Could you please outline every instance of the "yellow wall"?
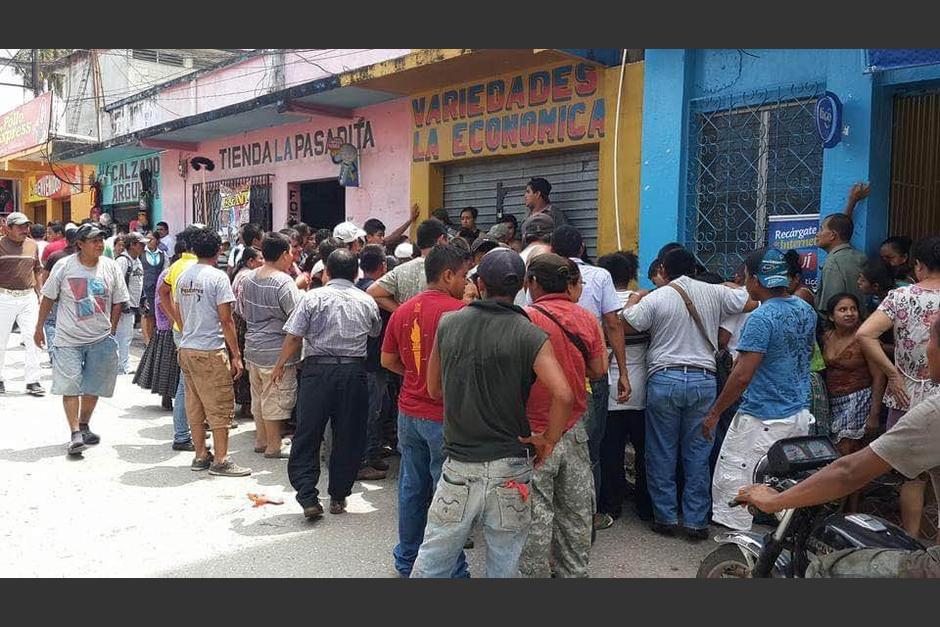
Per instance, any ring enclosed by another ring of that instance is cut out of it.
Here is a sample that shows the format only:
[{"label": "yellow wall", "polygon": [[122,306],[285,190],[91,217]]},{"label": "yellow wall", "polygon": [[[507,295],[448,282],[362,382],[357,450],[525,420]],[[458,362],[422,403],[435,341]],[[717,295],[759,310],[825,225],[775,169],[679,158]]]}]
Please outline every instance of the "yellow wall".
[{"label": "yellow wall", "polygon": [[[420,206],[422,219],[427,217],[430,211],[443,205],[443,168],[446,164],[467,158],[483,158],[496,155],[518,155],[582,145],[597,145],[599,149],[600,169],[599,173],[598,252],[603,254],[617,249],[616,222],[614,196],[614,136],[620,66],[605,68],[594,64],[597,73],[596,92],[583,98],[574,95],[567,104],[583,103],[585,112],[578,119],[587,126],[595,100],[602,99],[605,112],[604,137],[585,135],[577,139],[566,136],[552,142],[536,143],[528,147],[507,145],[491,150],[486,145],[477,155],[466,149],[465,155],[454,155],[451,139],[454,124],[469,121],[465,119],[436,122],[419,126],[412,120],[413,141],[417,144],[412,154],[411,199]],[[620,117],[617,176],[620,207],[620,231],[622,249],[636,250],[638,238],[639,189],[642,106],[643,63],[628,64],[625,72]],[[424,98],[425,116],[432,95],[437,94],[442,99],[443,92],[486,82],[491,78],[439,88],[431,92],[413,95],[410,100]],[[437,129],[438,157],[427,156],[428,134],[431,128]],[[537,67],[493,78],[502,78],[509,85],[513,76],[544,70],[549,72],[558,67],[558,63],[544,67]],[[593,64],[573,59],[566,65]],[[523,113],[538,107],[520,109]],[[498,114],[487,114],[484,110],[483,118]]]},{"label": "yellow wall", "polygon": [[[639,224],[639,189],[642,122],[643,80],[643,63],[628,64],[624,74],[620,116],[619,139],[616,158],[621,241],[620,249],[638,252]],[[606,139],[600,143],[598,236],[598,253],[603,254],[618,250],[614,194],[614,172],[615,152],[614,139],[615,125],[610,123]],[[620,77],[620,67],[613,67],[606,71],[605,78],[611,122],[616,115],[617,95]]]}]

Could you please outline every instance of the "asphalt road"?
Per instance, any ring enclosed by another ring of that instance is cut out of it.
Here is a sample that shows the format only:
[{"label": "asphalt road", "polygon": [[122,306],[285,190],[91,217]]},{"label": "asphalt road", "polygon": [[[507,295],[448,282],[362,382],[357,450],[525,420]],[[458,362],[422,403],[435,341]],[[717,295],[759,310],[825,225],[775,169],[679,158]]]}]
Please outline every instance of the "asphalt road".
[{"label": "asphalt road", "polygon": [[[35,398],[25,395],[22,374],[23,352],[18,334],[12,334],[4,370],[7,394],[0,397],[0,419],[4,423],[0,440],[0,499],[5,504],[0,523],[0,577],[396,577],[390,554],[397,537],[396,465],[385,481],[356,482],[345,516],[326,515],[314,524],[304,520],[286,476],[286,460],[269,460],[253,452],[254,425],[244,421],[232,432],[231,447],[234,461],[255,471],[249,478],[221,478],[189,470],[192,453],[171,451],[172,417],[159,407],[159,398],[132,385],[130,375],[120,377],[114,397],[100,401],[91,425],[103,440],[77,460],[64,455],[69,433],[58,397]],[[715,545],[710,541],[694,544],[682,539],[666,539],[650,532],[642,522],[628,513],[609,530],[600,531],[590,559],[593,577],[693,577],[703,556]],[[482,576],[486,553],[481,532],[475,534],[476,548],[468,552],[473,576]],[[253,508],[248,492],[283,498],[286,503]],[[51,370],[43,368],[43,385],[48,389]]]}]

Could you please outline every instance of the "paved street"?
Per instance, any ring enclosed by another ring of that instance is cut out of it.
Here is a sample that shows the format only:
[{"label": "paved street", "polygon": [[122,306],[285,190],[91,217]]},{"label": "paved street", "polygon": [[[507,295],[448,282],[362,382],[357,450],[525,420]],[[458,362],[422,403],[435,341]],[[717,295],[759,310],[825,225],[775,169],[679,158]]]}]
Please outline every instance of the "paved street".
[{"label": "paved street", "polygon": [[[395,466],[385,481],[356,483],[345,516],[326,515],[315,524],[304,521],[286,478],[286,460],[269,460],[252,452],[254,424],[243,421],[232,433],[231,446],[234,460],[255,470],[251,477],[240,479],[214,477],[188,469],[193,454],[171,451],[172,423],[170,413],[159,409],[159,398],[131,385],[132,376],[120,376],[115,397],[100,401],[91,426],[103,439],[77,460],[66,457],[67,429],[59,397],[32,398],[23,393],[21,336],[12,334],[5,371],[7,392],[0,400],[3,428],[0,440],[0,499],[5,504],[0,523],[0,577],[48,576],[349,577],[396,577],[390,556],[397,534]],[[695,545],[681,539],[663,540],[630,515],[599,535],[591,557],[593,577],[693,577],[702,556],[710,550],[711,541]],[[251,491],[284,498],[285,505],[254,508],[246,495]],[[476,535],[477,547],[469,553],[473,575],[483,575],[484,550],[480,532]],[[43,367],[43,384],[48,390],[50,370]]]}]

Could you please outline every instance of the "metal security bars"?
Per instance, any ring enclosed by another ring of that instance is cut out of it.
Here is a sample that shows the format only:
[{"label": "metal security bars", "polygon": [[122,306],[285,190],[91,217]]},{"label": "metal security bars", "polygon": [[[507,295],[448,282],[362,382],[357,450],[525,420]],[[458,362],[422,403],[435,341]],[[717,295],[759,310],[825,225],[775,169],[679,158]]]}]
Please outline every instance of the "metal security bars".
[{"label": "metal security bars", "polygon": [[760,90],[732,97],[706,98],[690,103],[690,134],[685,243],[709,270],[729,279],[750,251],[765,245],[769,216],[819,213],[822,174],[823,148],[815,128],[814,109],[819,86],[811,84]]},{"label": "metal security bars", "polygon": [[892,235],[906,235],[916,239],[940,232],[940,92],[912,95],[897,95],[894,100],[894,115],[891,172],[892,176],[889,221],[889,230]]},{"label": "metal security bars", "polygon": [[203,183],[193,184],[192,190],[193,222],[205,224],[214,230],[218,230],[220,226],[220,215],[221,197],[218,189],[221,184],[232,187],[249,183],[251,187],[250,198],[250,221],[259,224],[267,231],[272,230],[272,222],[271,181],[273,175],[267,174],[234,178],[217,181],[205,182],[206,191],[203,195]]}]

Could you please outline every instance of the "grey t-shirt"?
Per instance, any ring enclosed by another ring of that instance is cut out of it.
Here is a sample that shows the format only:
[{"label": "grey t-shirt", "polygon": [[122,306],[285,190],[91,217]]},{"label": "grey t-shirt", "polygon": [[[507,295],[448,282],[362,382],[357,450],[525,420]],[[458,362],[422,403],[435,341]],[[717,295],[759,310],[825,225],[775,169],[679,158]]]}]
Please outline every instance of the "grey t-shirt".
[{"label": "grey t-shirt", "polygon": [[140,258],[133,258],[125,252],[120,255],[115,261],[118,266],[122,279],[126,279],[126,284],[129,296],[127,306],[134,308],[139,308],[143,287],[143,281],[144,275],[143,266]]},{"label": "grey t-shirt", "polygon": [[[247,328],[245,339],[245,360],[257,366],[271,369],[277,361],[286,335],[284,326],[294,309],[302,298],[302,294],[289,275],[283,272],[277,272],[262,278],[258,278],[258,270],[247,275],[242,281],[239,294],[241,315],[246,322]],[[299,359],[299,354],[287,361],[288,365],[296,363]]]},{"label": "grey t-shirt", "polygon": [[55,265],[42,289],[43,296],[58,302],[54,347],[72,347],[90,344],[101,340],[111,335],[111,311],[114,304],[128,301],[128,292],[115,260],[101,256],[93,269],[80,263],[78,253],[64,258]]},{"label": "grey t-shirt", "polygon": [[426,289],[427,285],[424,264],[425,260],[422,256],[398,266],[377,280],[376,283],[389,292],[399,304],[404,302]]},{"label": "grey t-shirt", "polygon": [[197,262],[181,274],[176,285],[177,300],[183,324],[180,348],[208,351],[220,350],[226,346],[217,307],[222,304],[234,302],[235,298],[228,278],[224,272],[212,266]]},{"label": "grey t-shirt", "polygon": [[[693,321],[679,293],[673,288],[663,286],[653,291],[634,306],[623,310],[622,316],[636,331],[650,331],[650,342],[647,354],[647,361],[650,375],[663,368],[675,366],[693,366],[715,371],[716,367],[713,351]],[[686,292],[693,303],[713,344],[717,347],[719,325],[723,319],[742,312],[748,300],[747,292],[720,285],[712,285],[683,276],[674,281]]]},{"label": "grey t-shirt", "polygon": [[940,502],[940,394],[935,394],[923,400],[911,409],[888,431],[870,444],[870,448],[887,463],[907,477],[912,479],[926,471],[930,474],[937,499]]}]

